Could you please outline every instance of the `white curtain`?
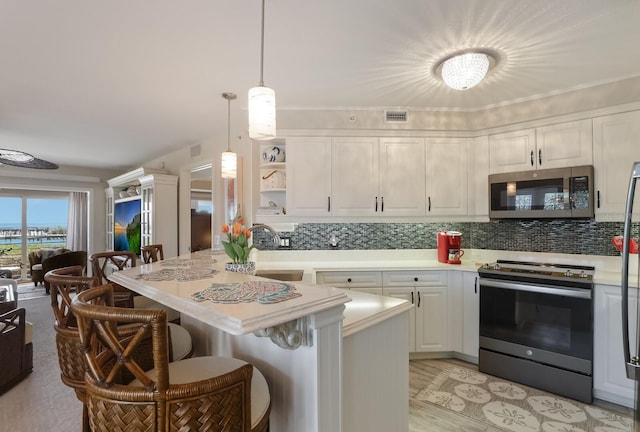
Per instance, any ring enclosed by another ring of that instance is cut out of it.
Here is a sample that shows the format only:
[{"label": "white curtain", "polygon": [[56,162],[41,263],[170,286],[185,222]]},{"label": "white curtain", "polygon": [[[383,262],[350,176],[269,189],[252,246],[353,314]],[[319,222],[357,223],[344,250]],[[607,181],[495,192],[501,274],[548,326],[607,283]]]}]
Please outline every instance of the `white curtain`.
[{"label": "white curtain", "polygon": [[69,199],[68,224],[67,227],[67,248],[73,251],[87,250],[87,228],[88,222],[87,218],[88,208],[88,194],[85,192],[71,192]]}]

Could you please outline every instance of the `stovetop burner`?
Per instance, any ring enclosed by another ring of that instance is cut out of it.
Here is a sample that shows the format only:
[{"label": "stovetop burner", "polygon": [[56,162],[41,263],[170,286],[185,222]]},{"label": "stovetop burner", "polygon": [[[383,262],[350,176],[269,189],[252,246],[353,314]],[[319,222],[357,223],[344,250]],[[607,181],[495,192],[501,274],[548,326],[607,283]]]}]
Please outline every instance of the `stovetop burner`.
[{"label": "stovetop burner", "polygon": [[522,277],[530,279],[540,278],[545,280],[582,282],[586,284],[592,284],[595,268],[591,266],[586,266],[559,264],[542,263],[522,261],[498,260],[494,263],[485,263],[478,271],[481,276],[500,276],[501,280],[507,277]]}]

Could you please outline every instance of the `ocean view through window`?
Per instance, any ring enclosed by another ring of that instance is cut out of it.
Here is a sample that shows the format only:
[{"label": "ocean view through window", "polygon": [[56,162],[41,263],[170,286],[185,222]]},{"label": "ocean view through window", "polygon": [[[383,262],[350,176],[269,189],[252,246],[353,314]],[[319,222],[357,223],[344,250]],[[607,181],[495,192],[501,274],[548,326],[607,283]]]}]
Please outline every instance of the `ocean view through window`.
[{"label": "ocean view through window", "polygon": [[26,277],[26,271],[29,266],[25,264],[29,253],[44,247],[66,247],[67,238],[68,199],[66,194],[58,194],[58,196],[47,198],[20,196],[0,196],[0,248],[0,268],[22,268],[21,278]]}]

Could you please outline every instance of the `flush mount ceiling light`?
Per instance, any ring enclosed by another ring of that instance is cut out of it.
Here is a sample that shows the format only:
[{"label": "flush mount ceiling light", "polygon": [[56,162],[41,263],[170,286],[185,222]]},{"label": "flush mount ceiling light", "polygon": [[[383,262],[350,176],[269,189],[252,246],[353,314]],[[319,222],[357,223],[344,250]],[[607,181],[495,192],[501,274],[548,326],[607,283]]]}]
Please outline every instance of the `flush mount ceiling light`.
[{"label": "flush mount ceiling light", "polygon": [[0,149],[0,164],[4,164],[19,167],[39,169],[57,169],[58,165],[35,157],[25,152],[7,149]]},{"label": "flush mount ceiling light", "polygon": [[231,151],[230,146],[230,106],[231,100],[236,99],[237,95],[230,92],[226,92],[221,95],[228,101],[228,146],[227,151],[222,153],[221,160],[221,178],[236,178],[237,174],[237,154]]},{"label": "flush mount ceiling light", "polygon": [[436,69],[436,74],[442,77],[443,81],[450,87],[457,90],[467,90],[479,84],[485,77],[487,73],[496,63],[495,58],[491,55],[485,52],[464,52],[446,58],[439,63]]},{"label": "flush mount ceiling light", "polygon": [[262,16],[260,74],[259,86],[250,89],[248,95],[249,131],[249,138],[256,140],[266,140],[275,138],[276,134],[276,111],[275,92],[270,88],[264,86],[263,77],[264,49],[264,30],[265,0],[262,0]]}]

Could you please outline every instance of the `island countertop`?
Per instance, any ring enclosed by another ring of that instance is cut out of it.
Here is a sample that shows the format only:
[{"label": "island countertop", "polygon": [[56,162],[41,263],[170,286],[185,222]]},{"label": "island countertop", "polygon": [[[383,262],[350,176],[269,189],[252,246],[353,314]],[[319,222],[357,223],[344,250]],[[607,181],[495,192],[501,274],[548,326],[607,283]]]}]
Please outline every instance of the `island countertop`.
[{"label": "island countertop", "polygon": [[[209,300],[195,301],[191,295],[210,287],[212,283],[220,284],[233,283],[237,284],[250,281],[279,282],[244,274],[224,271],[225,255],[212,255],[207,261],[200,256],[198,267],[216,270],[212,277],[185,281],[169,280],[144,280],[145,275],[177,267],[171,267],[171,259],[150,264],[144,264],[125,270],[116,272],[108,276],[110,280],[182,313],[234,335],[246,334],[290,321],[350,302],[351,298],[342,289],[299,282],[288,282],[300,296],[276,303],[264,304],[255,301],[232,303],[215,303]],[[192,259],[193,254],[188,254],[173,259],[175,263]]]}]

